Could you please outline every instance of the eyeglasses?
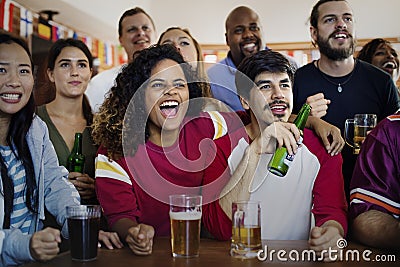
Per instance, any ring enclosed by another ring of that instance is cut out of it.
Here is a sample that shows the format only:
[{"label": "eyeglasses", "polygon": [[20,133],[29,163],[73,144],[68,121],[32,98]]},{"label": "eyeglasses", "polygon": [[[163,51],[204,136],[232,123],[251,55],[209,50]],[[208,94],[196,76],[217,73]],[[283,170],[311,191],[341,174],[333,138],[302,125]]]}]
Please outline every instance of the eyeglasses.
[{"label": "eyeglasses", "polygon": [[237,34],[243,34],[245,32],[246,28],[247,28],[252,32],[256,32],[260,30],[260,27],[256,25],[251,25],[247,27],[246,26],[238,26],[234,29],[234,33]]}]

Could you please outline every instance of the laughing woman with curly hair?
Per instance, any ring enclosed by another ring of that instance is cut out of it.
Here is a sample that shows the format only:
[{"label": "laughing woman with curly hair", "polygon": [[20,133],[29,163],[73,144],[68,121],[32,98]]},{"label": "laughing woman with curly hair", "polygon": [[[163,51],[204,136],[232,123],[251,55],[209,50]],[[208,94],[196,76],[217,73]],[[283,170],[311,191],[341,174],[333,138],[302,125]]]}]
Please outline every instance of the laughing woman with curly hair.
[{"label": "laughing woman with curly hair", "polygon": [[135,254],[146,255],[151,253],[153,236],[170,236],[168,196],[172,194],[201,194],[200,187],[203,180],[203,170],[206,165],[204,145],[225,134],[228,130],[242,126],[241,120],[235,113],[201,112],[203,106],[201,88],[196,80],[196,74],[174,46],[167,44],[153,46],[136,54],[134,61],[124,68],[117,78],[116,83],[94,119],[93,130],[93,138],[100,146],[97,157],[96,170],[96,190],[98,197],[111,228],[118,233],[122,239],[126,241]]}]

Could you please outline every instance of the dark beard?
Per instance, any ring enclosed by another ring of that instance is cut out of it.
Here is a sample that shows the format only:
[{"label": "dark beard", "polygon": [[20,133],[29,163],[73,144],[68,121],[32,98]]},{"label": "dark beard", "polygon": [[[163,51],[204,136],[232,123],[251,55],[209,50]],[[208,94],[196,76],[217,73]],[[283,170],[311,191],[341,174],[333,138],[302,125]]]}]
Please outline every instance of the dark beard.
[{"label": "dark beard", "polygon": [[340,61],[344,60],[348,58],[352,55],[354,54],[356,45],[355,46],[355,41],[353,37],[349,37],[352,41],[350,46],[347,48],[342,48],[336,49],[331,47],[329,43],[329,38],[327,39],[323,39],[319,34],[317,37],[317,44],[321,54],[325,55],[326,56],[330,59],[334,61]]}]

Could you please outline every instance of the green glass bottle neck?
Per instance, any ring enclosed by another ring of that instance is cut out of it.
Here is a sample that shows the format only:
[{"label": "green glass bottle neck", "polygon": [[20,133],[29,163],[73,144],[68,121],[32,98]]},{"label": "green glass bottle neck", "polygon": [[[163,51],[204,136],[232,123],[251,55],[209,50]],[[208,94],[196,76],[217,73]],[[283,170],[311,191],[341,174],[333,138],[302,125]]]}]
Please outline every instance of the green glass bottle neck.
[{"label": "green glass bottle neck", "polygon": [[295,120],[294,123],[298,129],[302,130],[305,128],[306,122],[310,113],[311,109],[311,106],[306,103],[302,106],[302,107]]},{"label": "green glass bottle neck", "polygon": [[72,150],[73,154],[82,154],[82,134],[80,133],[76,133],[75,136],[73,151]]}]

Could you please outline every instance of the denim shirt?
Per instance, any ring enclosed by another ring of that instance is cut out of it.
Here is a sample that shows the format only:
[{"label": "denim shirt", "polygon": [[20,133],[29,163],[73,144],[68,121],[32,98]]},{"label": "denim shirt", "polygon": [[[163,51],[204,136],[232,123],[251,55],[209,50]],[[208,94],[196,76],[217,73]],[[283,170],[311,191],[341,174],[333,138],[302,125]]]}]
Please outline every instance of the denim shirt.
[{"label": "denim shirt", "polygon": [[235,81],[235,75],[237,68],[233,62],[229,53],[228,56],[218,63],[209,68],[207,73],[210,81],[211,90],[214,97],[229,106],[234,111],[240,111],[244,110],[238,97],[237,92]]},{"label": "denim shirt", "polygon": [[[0,266],[17,265],[25,263],[34,260],[30,254],[29,246],[31,237],[33,233],[42,229],[43,225],[45,206],[56,217],[57,221],[62,227],[62,235],[68,239],[68,233],[66,215],[66,206],[71,205],[79,205],[80,201],[78,192],[75,188],[68,180],[68,172],[64,167],[59,165],[55,150],[49,138],[48,130],[46,125],[40,118],[35,115],[31,126],[27,134],[26,138],[32,158],[39,199],[38,206],[38,213],[33,215],[28,235],[24,235],[19,229],[2,229],[4,218],[4,196],[0,193],[0,247],[1,257]],[[2,189],[2,181],[0,178],[0,188]]]}]

